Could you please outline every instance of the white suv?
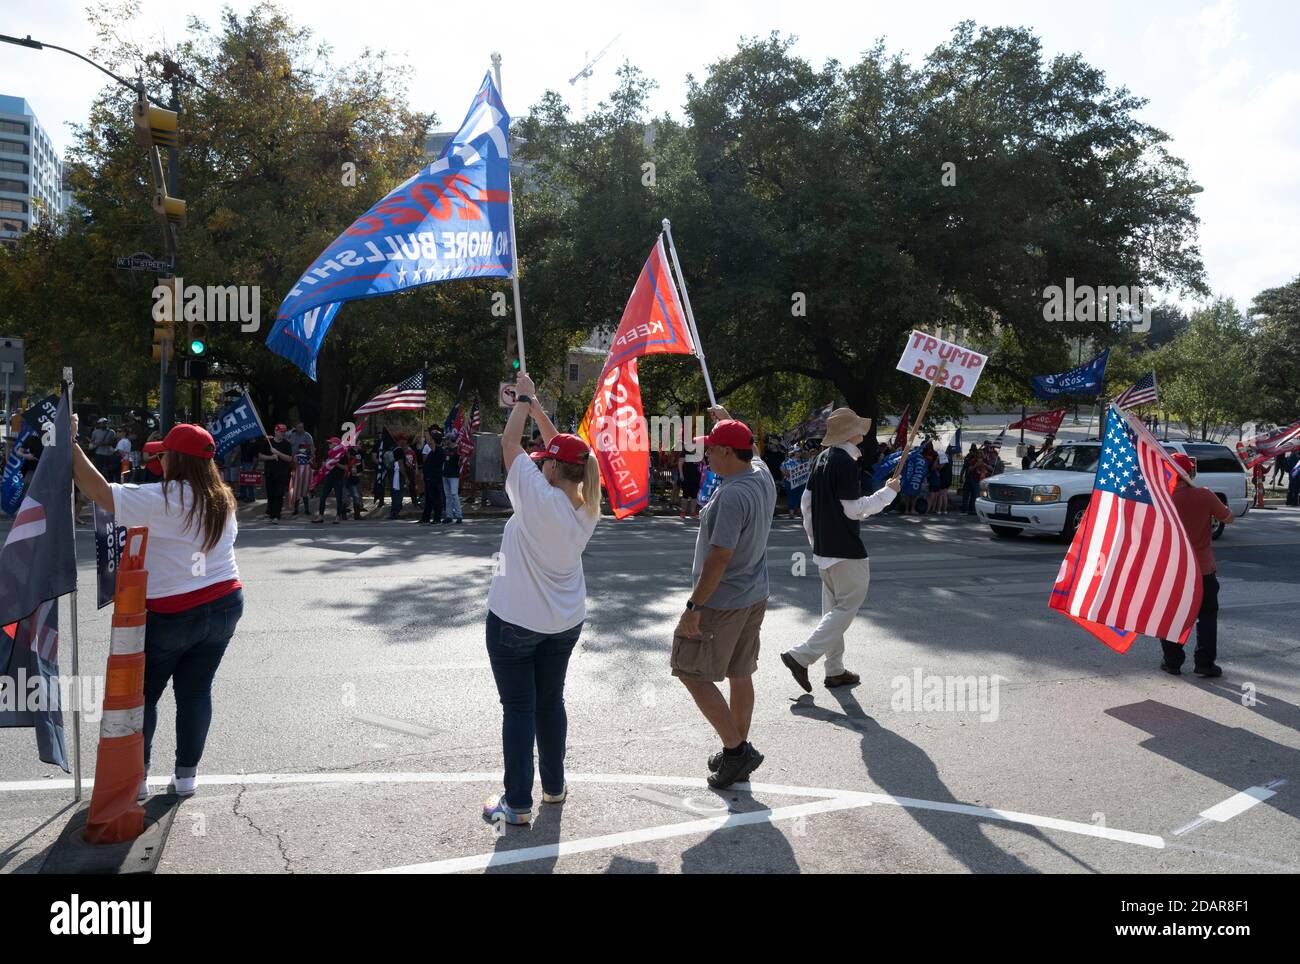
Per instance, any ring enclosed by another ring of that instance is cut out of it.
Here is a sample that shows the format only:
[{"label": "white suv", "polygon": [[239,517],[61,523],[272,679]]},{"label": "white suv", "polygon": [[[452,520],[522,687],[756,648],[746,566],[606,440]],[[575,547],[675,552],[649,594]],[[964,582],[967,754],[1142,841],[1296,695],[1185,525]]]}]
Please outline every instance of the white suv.
[{"label": "white suv", "polygon": [[[976,504],[977,515],[999,537],[1014,537],[1023,532],[1060,535],[1070,539],[1081,522],[1090,499],[1101,448],[1100,441],[1065,442],[1046,453],[1028,470],[1007,472],[982,481]],[[1247,492],[1247,473],[1234,452],[1223,444],[1192,441],[1169,441],[1162,443],[1167,451],[1185,453],[1197,462],[1196,485],[1211,489],[1239,518],[1249,511],[1250,504]],[[1223,532],[1223,523],[1215,520],[1212,535],[1216,540]]]}]

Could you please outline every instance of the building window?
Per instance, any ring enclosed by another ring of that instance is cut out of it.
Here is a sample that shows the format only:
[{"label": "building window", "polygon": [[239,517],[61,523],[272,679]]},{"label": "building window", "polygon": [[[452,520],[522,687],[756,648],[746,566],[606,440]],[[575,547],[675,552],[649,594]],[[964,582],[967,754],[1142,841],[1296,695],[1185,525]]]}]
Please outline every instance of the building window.
[{"label": "building window", "polygon": [[19,161],[4,159],[0,159],[0,172],[8,172],[28,174],[27,165]]},{"label": "building window", "polygon": [[26,184],[16,180],[6,179],[0,178],[0,191],[7,191],[13,193],[27,194],[28,189]]},{"label": "building window", "polygon": [[22,233],[26,231],[26,226],[22,221],[0,220],[0,231],[4,231],[18,233]]},{"label": "building window", "polygon": [[21,213],[26,213],[28,209],[26,204],[22,202],[10,199],[6,199],[0,198],[0,211],[5,211]]},{"label": "building window", "polygon": [[0,131],[20,134],[26,136],[30,134],[26,124],[13,121],[0,121]]},{"label": "building window", "polygon": [[576,364],[569,364],[569,371],[568,380],[575,383],[579,377],[579,366]]},{"label": "building window", "polygon": [[9,141],[0,140],[0,152],[12,154],[24,155],[28,154],[27,146],[23,144]]}]

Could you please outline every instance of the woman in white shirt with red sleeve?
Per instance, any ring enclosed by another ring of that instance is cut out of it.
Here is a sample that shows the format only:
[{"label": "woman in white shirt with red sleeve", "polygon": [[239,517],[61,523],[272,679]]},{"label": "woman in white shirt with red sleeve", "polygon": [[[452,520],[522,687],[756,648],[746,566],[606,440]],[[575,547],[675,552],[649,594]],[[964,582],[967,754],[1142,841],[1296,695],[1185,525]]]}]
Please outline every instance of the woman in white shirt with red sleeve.
[{"label": "woman in white shirt with red sleeve", "polygon": [[[170,790],[183,797],[192,794],[212,715],[211,683],[244,609],[234,550],[237,528],[234,495],[221,479],[214,461],[215,446],[212,436],[200,426],[183,423],[172,428],[162,443],[163,482],[153,485],[109,484],[81,450],[74,446],[74,478],[83,495],[114,514],[117,525],[148,527],[145,568],[148,572],[145,654],[144,762],[147,780],[152,739],[157,720],[157,703],[171,679],[176,700],[176,762]],[[141,783],[140,797],[147,795],[147,783]]]},{"label": "woman in white shirt with red sleeve", "polygon": [[[587,443],[575,435],[559,433],[533,397],[534,385],[523,373],[516,382],[517,398],[502,435],[502,452],[507,471],[505,489],[514,509],[503,533],[498,566],[488,594],[487,648],[503,711],[504,793],[489,799],[482,808],[485,820],[524,825],[532,819],[533,749],[537,748],[543,803],[562,803],[568,794],[563,772],[568,727],[563,692],[569,659],[579,637],[586,614],[586,589],[581,557],[599,517],[601,496],[599,466]],[[524,450],[520,442],[530,411],[538,426],[545,447],[536,461]]]}]

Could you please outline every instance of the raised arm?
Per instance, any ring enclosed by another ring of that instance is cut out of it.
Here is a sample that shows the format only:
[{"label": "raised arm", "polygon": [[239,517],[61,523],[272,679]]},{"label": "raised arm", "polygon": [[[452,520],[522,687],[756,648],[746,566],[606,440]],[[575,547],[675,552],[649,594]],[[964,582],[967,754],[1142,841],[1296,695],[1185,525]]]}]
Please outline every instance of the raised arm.
[{"label": "raised arm", "polygon": [[[114,512],[114,502],[109,484],[91,462],[80,445],[72,444],[73,472],[75,483],[84,496],[108,512]],[[72,421],[72,430],[75,439],[77,429],[77,418],[74,414]]]},{"label": "raised arm", "polygon": [[[519,455],[523,453],[523,448],[520,442],[531,405],[516,403],[511,410],[502,435],[502,451],[505,468],[507,473]],[[517,395],[532,396],[534,389],[531,379],[522,372],[517,378],[516,387]],[[544,439],[549,442],[549,437],[544,434]],[[551,435],[555,434],[552,427]]]}]

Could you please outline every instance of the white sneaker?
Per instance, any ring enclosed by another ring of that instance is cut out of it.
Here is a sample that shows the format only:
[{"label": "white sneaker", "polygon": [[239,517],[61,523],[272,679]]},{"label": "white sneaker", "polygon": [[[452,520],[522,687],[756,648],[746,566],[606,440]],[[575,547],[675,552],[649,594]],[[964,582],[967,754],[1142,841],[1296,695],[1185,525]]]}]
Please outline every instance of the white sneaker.
[{"label": "white sneaker", "polygon": [[195,793],[197,778],[192,776],[184,778],[173,776],[169,784],[169,792],[181,797],[186,797],[191,796]]},{"label": "white sneaker", "polygon": [[567,781],[563,787],[561,792],[557,795],[551,795],[543,792],[542,799],[543,803],[550,804],[563,804],[567,798],[568,790]]},{"label": "white sneaker", "polygon": [[137,801],[142,802],[146,800],[149,794],[147,775],[140,783],[137,794]]}]

